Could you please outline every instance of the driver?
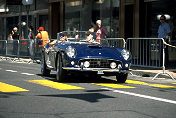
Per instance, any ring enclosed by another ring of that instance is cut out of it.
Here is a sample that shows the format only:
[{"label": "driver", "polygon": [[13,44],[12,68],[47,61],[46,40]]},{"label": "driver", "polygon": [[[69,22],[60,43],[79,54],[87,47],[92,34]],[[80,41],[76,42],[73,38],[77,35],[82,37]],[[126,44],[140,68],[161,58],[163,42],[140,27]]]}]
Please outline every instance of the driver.
[{"label": "driver", "polygon": [[[64,35],[64,33],[61,33],[60,36],[60,41],[64,42],[67,41],[67,37],[68,36]],[[56,39],[48,44],[51,45],[49,46],[54,45],[57,43],[57,39]]]}]

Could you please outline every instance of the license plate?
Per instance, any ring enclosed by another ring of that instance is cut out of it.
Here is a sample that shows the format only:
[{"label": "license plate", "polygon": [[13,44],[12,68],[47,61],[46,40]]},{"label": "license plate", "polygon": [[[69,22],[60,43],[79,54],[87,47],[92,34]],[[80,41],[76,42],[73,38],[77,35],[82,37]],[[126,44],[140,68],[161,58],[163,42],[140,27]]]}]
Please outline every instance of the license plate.
[{"label": "license plate", "polygon": [[99,70],[97,74],[103,74],[105,73],[101,70]]}]

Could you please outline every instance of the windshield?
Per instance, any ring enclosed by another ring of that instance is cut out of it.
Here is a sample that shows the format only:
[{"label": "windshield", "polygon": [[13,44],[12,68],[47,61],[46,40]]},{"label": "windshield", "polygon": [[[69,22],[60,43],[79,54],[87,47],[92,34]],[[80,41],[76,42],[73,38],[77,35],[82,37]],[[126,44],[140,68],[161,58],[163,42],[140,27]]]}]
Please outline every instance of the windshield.
[{"label": "windshield", "polygon": [[78,43],[82,42],[87,43],[100,44],[104,46],[109,46],[108,41],[105,39],[101,39],[101,42],[99,39],[97,42],[96,37],[96,36],[94,32],[84,31],[62,31],[64,32],[57,33],[57,39],[60,43],[60,41],[65,42],[80,42]]}]

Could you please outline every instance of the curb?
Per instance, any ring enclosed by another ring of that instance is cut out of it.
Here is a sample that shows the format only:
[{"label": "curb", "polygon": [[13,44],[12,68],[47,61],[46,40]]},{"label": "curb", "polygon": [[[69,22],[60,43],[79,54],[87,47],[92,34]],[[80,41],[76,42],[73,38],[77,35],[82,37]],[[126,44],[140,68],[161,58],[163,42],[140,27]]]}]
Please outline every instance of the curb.
[{"label": "curb", "polygon": [[[137,75],[144,77],[153,77],[157,74],[161,72],[163,72],[163,70],[142,70],[138,69],[140,70],[132,69],[132,74]],[[172,77],[176,79],[176,74],[175,69],[173,70],[166,70],[165,72],[170,74]],[[161,74],[156,78],[164,78],[171,79],[171,77],[167,74]]]}]

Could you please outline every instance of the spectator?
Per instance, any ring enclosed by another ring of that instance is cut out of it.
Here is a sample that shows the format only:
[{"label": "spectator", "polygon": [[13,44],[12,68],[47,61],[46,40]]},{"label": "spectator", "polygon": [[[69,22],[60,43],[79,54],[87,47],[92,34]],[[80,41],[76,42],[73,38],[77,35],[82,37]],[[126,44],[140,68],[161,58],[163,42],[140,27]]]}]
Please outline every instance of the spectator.
[{"label": "spectator", "polygon": [[14,27],[12,31],[13,47],[13,55],[15,55],[15,57],[18,53],[18,43],[19,37],[18,28],[16,27]]},{"label": "spectator", "polygon": [[34,48],[34,36],[35,38],[33,31],[33,27],[31,26],[30,25],[29,30],[28,38],[29,44],[28,42],[29,46],[29,50],[30,56],[34,56],[33,50]]},{"label": "spectator", "polygon": [[[159,25],[158,32],[158,38],[163,38],[166,42],[167,44],[169,42],[171,33],[170,25],[169,24],[164,21],[166,21],[166,17],[163,15],[162,14],[160,18],[160,23],[162,24]],[[165,49],[165,61],[166,67],[168,64],[169,59],[168,50],[168,46],[166,46]],[[163,46],[162,48],[164,48]]]},{"label": "spectator", "polygon": [[170,25],[169,24],[165,22],[166,18],[164,15],[161,15],[160,20],[161,23],[158,29],[158,38],[164,38],[166,40],[169,38],[167,37],[171,35]]},{"label": "spectator", "polygon": [[9,40],[13,40],[12,35],[12,34],[11,32],[8,36],[8,40],[11,41]]},{"label": "spectator", "polygon": [[19,36],[18,29],[17,27],[14,27],[12,31],[12,38],[15,40],[19,40]]},{"label": "spectator", "polygon": [[42,42],[38,44],[44,46],[45,46],[45,44],[49,43],[49,39],[48,32],[43,30],[45,29],[43,27],[39,27],[38,32],[36,38],[36,39],[41,41]]},{"label": "spectator", "polygon": [[34,37],[33,28],[31,25],[29,28],[28,40],[33,40],[35,36]]}]

